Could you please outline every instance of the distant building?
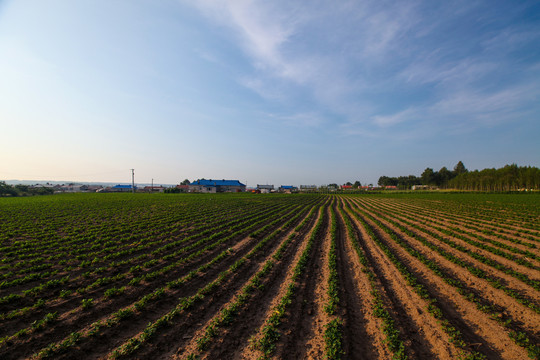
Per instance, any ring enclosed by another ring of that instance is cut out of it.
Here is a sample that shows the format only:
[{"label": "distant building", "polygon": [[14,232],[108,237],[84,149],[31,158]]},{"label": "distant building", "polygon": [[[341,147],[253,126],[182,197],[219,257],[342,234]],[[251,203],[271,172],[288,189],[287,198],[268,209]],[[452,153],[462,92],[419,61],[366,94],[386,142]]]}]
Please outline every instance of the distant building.
[{"label": "distant building", "polygon": [[313,192],[317,191],[317,186],[315,185],[300,185],[300,191],[303,192]]},{"label": "distant building", "polygon": [[78,184],[70,183],[71,184],[66,184],[58,185],[54,186],[55,191],[58,192],[80,192],[82,191],[81,188],[83,186],[82,184]]},{"label": "distant building", "polygon": [[165,188],[162,186],[145,186],[143,189],[144,192],[164,192]]},{"label": "distant building", "polygon": [[[108,192],[131,192],[132,190],[132,185],[122,185],[118,184],[120,185],[116,185],[107,189]],[[135,186],[135,191],[137,190],[137,186]]]},{"label": "distant building", "polygon": [[189,191],[192,192],[213,193],[224,192],[245,192],[247,186],[236,180],[216,180],[210,179],[208,180],[204,179],[200,179],[189,184]]},{"label": "distant building", "polygon": [[340,186],[342,190],[353,190],[353,186],[351,185],[342,185]]},{"label": "distant building", "polygon": [[281,185],[278,190],[281,192],[286,193],[298,192],[298,188],[294,186],[288,185]]},{"label": "distant building", "polygon": [[256,190],[260,192],[261,193],[269,193],[273,191],[274,191],[274,185],[261,185],[257,184]]},{"label": "distant building", "polygon": [[81,191],[86,192],[97,192],[101,189],[104,188],[100,185],[85,185],[81,186]]},{"label": "distant building", "polygon": [[397,186],[385,186],[385,189],[388,190],[396,190],[398,189]]}]

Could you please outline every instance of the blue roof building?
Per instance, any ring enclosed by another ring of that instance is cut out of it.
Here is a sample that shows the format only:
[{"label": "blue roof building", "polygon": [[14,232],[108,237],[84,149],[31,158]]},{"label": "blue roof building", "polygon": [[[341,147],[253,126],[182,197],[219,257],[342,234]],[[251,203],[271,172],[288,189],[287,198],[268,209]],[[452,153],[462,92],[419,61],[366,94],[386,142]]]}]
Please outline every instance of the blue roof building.
[{"label": "blue roof building", "polygon": [[244,192],[246,189],[246,185],[241,183],[237,180],[227,180],[199,179],[189,184],[189,188],[190,192],[203,192],[207,193],[228,192]]},{"label": "blue roof building", "polygon": [[[131,192],[132,190],[132,185],[119,185],[121,184],[111,187],[109,191],[114,192]],[[135,185],[135,190],[136,192],[137,188]]]}]

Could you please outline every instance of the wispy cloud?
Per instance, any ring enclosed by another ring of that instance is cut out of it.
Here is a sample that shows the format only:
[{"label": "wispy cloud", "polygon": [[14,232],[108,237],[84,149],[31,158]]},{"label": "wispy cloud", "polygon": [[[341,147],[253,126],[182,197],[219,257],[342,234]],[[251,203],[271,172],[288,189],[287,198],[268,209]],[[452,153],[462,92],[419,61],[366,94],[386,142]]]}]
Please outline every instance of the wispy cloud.
[{"label": "wispy cloud", "polygon": [[417,115],[421,112],[415,108],[410,108],[391,115],[377,115],[372,117],[373,123],[379,126],[384,128],[413,120],[419,116]]},{"label": "wispy cloud", "polygon": [[454,61],[443,62],[442,60],[435,61],[429,59],[422,59],[413,63],[402,71],[398,76],[408,82],[419,84],[433,83],[442,86],[454,86],[458,85],[461,87],[477,80],[496,71],[499,65],[493,62],[486,60],[475,58],[467,58]]},{"label": "wispy cloud", "polygon": [[[241,75],[236,81],[270,101],[285,102],[296,100],[300,92],[316,105],[306,118],[298,117],[297,125],[313,126],[313,121],[301,119],[325,119],[325,114],[333,113],[332,119],[344,133],[373,137],[388,136],[388,131],[407,124],[430,124],[427,128],[443,129],[449,118],[457,117],[472,124],[471,128],[496,123],[531,102],[530,93],[538,93],[539,85],[519,79],[500,85],[496,74],[505,73],[512,62],[509,54],[522,46],[539,40],[539,27],[521,27],[502,25],[498,29],[479,34],[473,25],[467,25],[469,13],[474,13],[482,3],[471,6],[448,4],[435,5],[421,1],[388,4],[372,1],[359,3],[351,1],[337,4],[320,1],[307,3],[301,2],[242,0],[225,2],[205,0],[194,3],[206,16],[230,32],[230,37],[251,62],[252,70]],[[449,30],[459,26],[472,26],[467,35],[452,35]],[[305,112],[291,110],[290,120],[294,123],[295,114]],[[433,15],[446,14],[443,22]],[[331,120],[316,120],[317,125]]]},{"label": "wispy cloud", "polygon": [[[470,90],[457,91],[433,104],[429,104],[422,106],[413,106],[401,111],[387,115],[376,115],[370,118],[371,126],[366,126],[366,122],[350,121],[342,130],[349,135],[363,135],[371,137],[381,137],[399,139],[420,139],[426,136],[454,133],[473,132],[480,128],[491,127],[504,123],[518,122],[524,116],[533,114],[535,110],[535,99],[540,98],[540,90],[533,82],[490,93],[483,93]],[[393,127],[399,129],[398,131],[388,131]]]},{"label": "wispy cloud", "polygon": [[494,125],[503,121],[518,121],[519,117],[513,116],[526,110],[531,103],[540,96],[540,89],[533,83],[525,84],[505,89],[491,93],[482,93],[467,91],[458,92],[447,98],[441,100],[433,105],[429,109],[429,114],[437,116],[452,117],[464,121],[471,122],[471,127],[476,127],[479,125],[485,125],[489,126]]},{"label": "wispy cloud", "polygon": [[205,14],[221,25],[232,29],[238,43],[253,60],[253,65],[260,70],[271,71],[284,76],[289,76],[294,79],[295,71],[294,66],[284,59],[280,49],[295,32],[295,28],[299,20],[293,15],[272,7],[271,3],[246,0],[222,2],[209,0],[207,1],[199,1],[192,3]]},{"label": "wispy cloud", "polygon": [[540,39],[540,29],[529,26],[518,26],[512,26],[500,32],[485,40],[481,43],[485,51],[502,51],[506,52],[513,51],[525,44],[537,41]]}]

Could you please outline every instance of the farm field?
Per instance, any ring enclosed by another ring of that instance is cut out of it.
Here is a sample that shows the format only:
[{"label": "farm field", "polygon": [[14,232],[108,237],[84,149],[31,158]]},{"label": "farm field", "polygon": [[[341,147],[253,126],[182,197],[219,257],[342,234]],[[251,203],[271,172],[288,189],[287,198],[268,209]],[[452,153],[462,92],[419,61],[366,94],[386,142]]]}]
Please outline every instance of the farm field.
[{"label": "farm field", "polygon": [[540,195],[403,193],[366,195],[263,194],[72,194],[23,198],[0,198],[0,359],[253,359],[268,358],[301,359],[540,359]]}]

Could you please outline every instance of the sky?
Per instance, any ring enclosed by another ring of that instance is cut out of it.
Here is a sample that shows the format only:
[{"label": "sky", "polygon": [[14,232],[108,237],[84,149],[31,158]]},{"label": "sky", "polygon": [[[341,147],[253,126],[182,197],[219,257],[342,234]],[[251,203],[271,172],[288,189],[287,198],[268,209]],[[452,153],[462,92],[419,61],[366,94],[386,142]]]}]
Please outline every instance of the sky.
[{"label": "sky", "polygon": [[314,1],[106,0],[0,0],[0,179],[130,182],[133,167],[136,183],[176,184],[185,179],[237,179],[250,186],[258,184],[290,185],[359,182],[376,184],[380,176],[420,175],[425,168],[452,168],[461,160],[469,170],[499,167],[509,164],[540,167],[540,1],[431,1]]}]

